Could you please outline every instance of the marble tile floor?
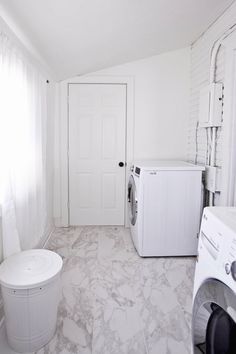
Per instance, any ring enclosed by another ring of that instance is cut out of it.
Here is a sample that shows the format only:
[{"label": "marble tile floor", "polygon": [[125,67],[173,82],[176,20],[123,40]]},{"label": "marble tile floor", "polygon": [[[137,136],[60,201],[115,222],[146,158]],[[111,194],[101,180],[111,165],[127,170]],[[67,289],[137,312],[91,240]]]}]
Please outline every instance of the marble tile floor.
[{"label": "marble tile floor", "polygon": [[129,230],[122,227],[88,227],[57,228],[48,242],[47,248],[55,251],[63,257],[64,263],[62,277],[62,298],[59,309],[57,331],[51,342],[36,354],[135,354],[189,354],[191,345],[190,330],[191,308],[194,267],[194,258],[140,258],[137,254],[132,243]]},{"label": "marble tile floor", "polygon": [[140,258],[137,254],[132,243],[129,230],[122,227],[88,227],[57,228],[49,240],[46,248],[53,250],[62,256],[64,262],[62,276],[62,297],[59,308],[57,331],[51,342],[35,354],[190,354],[191,341],[190,330],[192,291],[195,260],[191,258]]}]

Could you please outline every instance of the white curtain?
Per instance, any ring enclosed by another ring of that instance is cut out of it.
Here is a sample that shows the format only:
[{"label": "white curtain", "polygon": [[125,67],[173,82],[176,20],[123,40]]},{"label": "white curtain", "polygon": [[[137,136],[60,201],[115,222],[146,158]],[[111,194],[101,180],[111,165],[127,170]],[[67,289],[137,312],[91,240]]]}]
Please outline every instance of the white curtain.
[{"label": "white curtain", "polygon": [[28,249],[36,246],[43,234],[46,222],[46,119],[47,112],[46,103],[46,80],[24,55],[6,34],[0,32],[0,203],[2,211],[2,223],[3,255],[6,257],[23,249]]}]

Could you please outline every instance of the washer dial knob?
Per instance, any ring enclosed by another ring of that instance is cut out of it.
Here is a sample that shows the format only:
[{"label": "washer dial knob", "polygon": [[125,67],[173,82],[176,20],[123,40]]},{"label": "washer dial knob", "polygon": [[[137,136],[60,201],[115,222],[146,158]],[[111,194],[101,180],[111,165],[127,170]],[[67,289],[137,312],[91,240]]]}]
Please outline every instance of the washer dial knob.
[{"label": "washer dial knob", "polygon": [[231,273],[232,277],[236,282],[236,261],[233,261],[231,265]]}]

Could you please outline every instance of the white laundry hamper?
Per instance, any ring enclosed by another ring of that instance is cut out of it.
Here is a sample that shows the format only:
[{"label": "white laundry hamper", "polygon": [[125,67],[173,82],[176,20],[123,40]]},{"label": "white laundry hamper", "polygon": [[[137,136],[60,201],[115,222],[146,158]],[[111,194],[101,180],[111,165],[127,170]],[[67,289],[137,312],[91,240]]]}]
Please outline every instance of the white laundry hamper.
[{"label": "white laundry hamper", "polygon": [[6,328],[9,345],[16,351],[22,353],[33,352],[38,350],[51,340],[56,330],[57,312],[61,293],[60,274],[62,267],[62,260],[60,256],[52,251],[41,249],[34,249],[25,251],[12,255],[3,262],[0,267],[0,280],[4,307]]}]

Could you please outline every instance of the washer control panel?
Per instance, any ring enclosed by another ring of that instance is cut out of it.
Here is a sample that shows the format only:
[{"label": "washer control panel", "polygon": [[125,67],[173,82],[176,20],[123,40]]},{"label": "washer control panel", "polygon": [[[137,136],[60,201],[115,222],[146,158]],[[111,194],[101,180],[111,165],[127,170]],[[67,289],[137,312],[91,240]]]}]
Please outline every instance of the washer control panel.
[{"label": "washer control panel", "polygon": [[231,274],[233,279],[236,281],[236,240],[234,237],[230,245],[228,252],[228,256],[227,260],[225,264],[225,270],[226,274]]},{"label": "washer control panel", "polygon": [[199,246],[198,250],[199,256],[200,269],[204,269],[204,267],[209,267],[208,273],[212,275],[210,276],[223,282],[236,292],[236,208],[226,207],[208,207],[204,209],[204,213],[202,218],[201,227],[199,238]]},{"label": "washer control panel", "polygon": [[233,239],[229,250],[229,256],[228,254],[229,260],[231,260],[231,262],[235,260],[236,260],[236,239]]}]

